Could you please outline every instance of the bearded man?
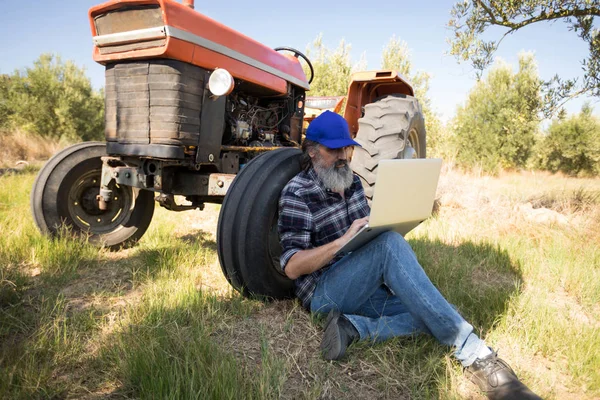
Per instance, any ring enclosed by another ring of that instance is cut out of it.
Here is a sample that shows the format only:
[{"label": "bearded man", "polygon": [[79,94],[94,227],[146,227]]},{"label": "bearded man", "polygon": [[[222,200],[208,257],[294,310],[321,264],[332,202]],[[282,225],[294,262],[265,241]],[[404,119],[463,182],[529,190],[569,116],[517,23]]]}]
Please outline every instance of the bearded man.
[{"label": "bearded man", "polygon": [[367,222],[370,210],[359,178],[353,173],[348,164],[350,147],[360,145],[352,139],[346,121],[337,114],[325,111],[309,125],[302,147],[302,171],[285,186],[280,197],[278,225],[282,247],[281,266],[287,276],[295,281],[295,292],[305,308],[314,313],[328,313],[321,348],[324,359],[340,360],[349,345],[356,340],[382,341],[392,337],[425,333],[433,335],[438,341],[454,348],[454,355],[463,365],[470,376],[491,399],[541,399],[519,381],[512,369],[475,334],[473,328],[440,293],[426,275],[409,245],[400,234],[388,231],[350,254],[336,254]]}]

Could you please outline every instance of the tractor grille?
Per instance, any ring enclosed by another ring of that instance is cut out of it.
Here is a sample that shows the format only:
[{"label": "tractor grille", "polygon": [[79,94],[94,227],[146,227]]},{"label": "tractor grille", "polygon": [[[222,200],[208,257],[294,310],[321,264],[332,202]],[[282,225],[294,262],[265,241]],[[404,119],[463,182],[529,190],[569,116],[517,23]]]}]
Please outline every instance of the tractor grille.
[{"label": "tractor grille", "polygon": [[[128,32],[163,27],[164,23],[160,6],[156,5],[127,6],[100,14],[94,17],[94,22],[98,36],[111,35]],[[98,48],[99,54],[109,54],[156,47],[160,47],[166,45],[166,37],[158,38],[142,38],[129,42],[100,46]]]},{"label": "tractor grille", "polygon": [[105,100],[106,118],[105,133],[107,142],[117,142],[123,144],[152,144],[197,145],[200,127],[200,115],[207,71],[203,69],[183,62],[172,60],[153,60],[144,62],[129,62],[106,65],[106,87]]}]

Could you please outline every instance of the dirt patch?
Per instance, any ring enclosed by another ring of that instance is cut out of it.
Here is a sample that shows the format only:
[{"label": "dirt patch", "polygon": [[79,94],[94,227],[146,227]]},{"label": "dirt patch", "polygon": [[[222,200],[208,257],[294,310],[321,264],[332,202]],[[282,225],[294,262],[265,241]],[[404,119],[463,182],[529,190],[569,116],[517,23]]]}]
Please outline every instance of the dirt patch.
[{"label": "dirt patch", "polygon": [[[127,263],[110,261],[111,255],[109,254],[109,260],[102,261],[78,270],[78,278],[74,280],[59,291],[66,299],[70,309],[74,312],[80,312],[91,307],[106,311],[122,307],[134,300],[139,293],[133,289],[132,278],[131,265]],[[119,258],[123,257],[122,253]]]},{"label": "dirt patch", "polygon": [[565,373],[568,369],[568,362],[565,357],[551,358],[538,353],[532,353],[521,344],[513,340],[507,338],[496,342],[496,348],[499,352],[499,357],[507,360],[521,379],[525,380],[533,391],[539,393],[547,392],[551,387],[550,398],[562,400],[593,400],[598,398],[581,390],[574,391],[571,376]]},{"label": "dirt patch", "polygon": [[563,287],[554,287],[552,290],[553,295],[552,299],[557,308],[568,311],[568,318],[574,322],[574,323],[588,325],[600,329],[600,321],[597,316],[600,316],[600,306],[598,305],[592,308],[592,312],[587,312],[574,296],[570,295]]},{"label": "dirt patch", "polygon": [[225,349],[229,349],[246,368],[255,368],[260,365],[261,355],[261,342],[266,342],[270,353],[285,361],[288,367],[287,378],[284,385],[281,398],[286,399],[308,398],[313,399],[407,399],[411,396],[401,382],[387,382],[384,391],[381,387],[382,376],[375,365],[348,355],[345,360],[338,362],[329,362],[322,359],[319,352],[322,330],[318,324],[312,321],[310,314],[302,309],[296,301],[282,301],[269,304],[252,316],[234,323],[225,330],[215,333]]},{"label": "dirt patch", "polygon": [[494,270],[481,268],[475,268],[472,273],[471,279],[474,284],[474,287],[477,287],[481,290],[489,290],[493,288],[500,288],[515,289],[518,278],[513,274],[502,273]]}]

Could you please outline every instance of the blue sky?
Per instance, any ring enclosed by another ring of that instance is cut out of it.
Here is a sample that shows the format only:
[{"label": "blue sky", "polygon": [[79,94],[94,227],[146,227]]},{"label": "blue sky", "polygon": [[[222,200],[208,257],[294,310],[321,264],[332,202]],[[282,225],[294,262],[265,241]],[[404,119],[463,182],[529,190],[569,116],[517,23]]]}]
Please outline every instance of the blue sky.
[{"label": "blue sky", "polygon": [[[232,0],[223,2],[200,0],[196,2],[196,10],[271,47],[284,46],[294,47],[302,51],[322,32],[326,47],[335,48],[342,38],[352,45],[352,58],[355,63],[365,52],[369,70],[379,68],[383,48],[393,35],[405,40],[411,50],[413,68],[431,73],[430,95],[434,109],[445,122],[455,114],[456,107],[464,102],[468,92],[475,83],[475,75],[469,64],[458,64],[454,58],[444,54],[450,49],[445,39],[452,34],[446,27],[453,1],[401,1],[394,3],[374,3],[352,0],[341,2],[324,0],[313,6],[309,3],[267,0],[255,2]],[[96,88],[104,86],[104,67],[92,61],[92,44],[87,9],[101,2],[90,0],[2,0],[2,11],[0,15],[0,73],[9,73],[28,66],[43,52],[53,52],[84,67]],[[587,54],[587,46],[560,21],[529,27],[505,39],[497,55],[516,68],[519,51],[534,51],[537,60],[541,78],[548,79],[557,73],[563,77],[575,77],[581,75],[581,61]],[[580,98],[566,104],[567,112],[578,112],[586,99]],[[600,114],[596,98],[592,100],[596,114]]]}]

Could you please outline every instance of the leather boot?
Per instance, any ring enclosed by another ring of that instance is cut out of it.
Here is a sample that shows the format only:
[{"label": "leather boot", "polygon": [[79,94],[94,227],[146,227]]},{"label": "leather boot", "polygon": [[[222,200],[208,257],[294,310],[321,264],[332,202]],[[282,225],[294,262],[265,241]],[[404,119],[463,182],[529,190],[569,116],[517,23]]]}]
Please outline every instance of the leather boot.
[{"label": "leather boot", "polygon": [[506,362],[498,357],[496,351],[491,354],[481,359],[477,359],[473,364],[464,370],[469,376],[470,380],[477,384],[490,400],[543,400],[534,393],[524,384],[520,381],[514,372]]},{"label": "leather boot", "polygon": [[350,321],[349,321],[337,310],[331,310],[328,315],[325,324],[324,333],[320,348],[324,358],[327,360],[339,360],[344,356],[346,349],[351,343],[359,338],[359,334]]}]

